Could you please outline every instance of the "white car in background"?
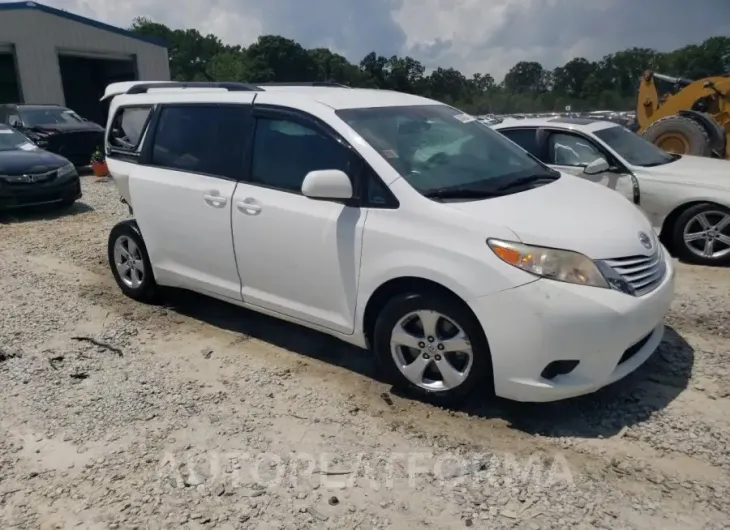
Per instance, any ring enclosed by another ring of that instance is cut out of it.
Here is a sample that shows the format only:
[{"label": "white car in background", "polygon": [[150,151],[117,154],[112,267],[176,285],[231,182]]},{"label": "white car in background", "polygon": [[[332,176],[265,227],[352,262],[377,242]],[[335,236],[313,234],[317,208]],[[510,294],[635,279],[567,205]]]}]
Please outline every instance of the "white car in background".
[{"label": "white car in background", "polygon": [[[702,157],[669,154],[625,128],[615,123],[587,118],[554,118],[546,119],[506,120],[492,126],[541,161],[562,172],[570,173],[613,189],[638,205],[646,214],[665,245],[684,261],[708,265],[730,265],[730,162]],[[608,215],[606,221],[609,227],[612,220]]]},{"label": "white car in background", "polygon": [[[499,396],[521,401],[550,401],[592,392],[625,376],[640,366],[659,345],[674,290],[674,267],[644,215],[616,194],[575,177],[552,170],[497,133],[451,107],[429,99],[389,91],[311,86],[263,86],[234,83],[142,84],[110,87],[111,104],[105,146],[109,170],[135,217],[113,226],[108,241],[109,265],[120,289],[135,300],[150,300],[158,285],[189,289],[327,333],[358,346],[372,348],[393,384],[440,401],[492,390]],[[573,210],[563,207],[564,199],[577,203]]]}]

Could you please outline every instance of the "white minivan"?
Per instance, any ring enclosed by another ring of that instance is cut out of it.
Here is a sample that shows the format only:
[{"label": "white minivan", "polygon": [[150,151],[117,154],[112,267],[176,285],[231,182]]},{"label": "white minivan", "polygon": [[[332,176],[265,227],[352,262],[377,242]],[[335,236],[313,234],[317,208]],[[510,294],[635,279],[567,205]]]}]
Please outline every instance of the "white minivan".
[{"label": "white minivan", "polygon": [[480,391],[519,401],[550,401],[592,392],[629,374],[646,361],[662,340],[664,320],[674,293],[674,268],[645,215],[617,193],[551,169],[475,118],[439,102],[403,93],[331,86],[274,86],[233,83],[111,84],[105,97],[112,98],[106,136],[107,163],[118,188],[135,215],[112,228],[107,249],[112,272],[123,293],[138,300],[151,300],[160,285],[188,289],[315,329],[373,351],[391,382],[424,398],[449,402]]}]

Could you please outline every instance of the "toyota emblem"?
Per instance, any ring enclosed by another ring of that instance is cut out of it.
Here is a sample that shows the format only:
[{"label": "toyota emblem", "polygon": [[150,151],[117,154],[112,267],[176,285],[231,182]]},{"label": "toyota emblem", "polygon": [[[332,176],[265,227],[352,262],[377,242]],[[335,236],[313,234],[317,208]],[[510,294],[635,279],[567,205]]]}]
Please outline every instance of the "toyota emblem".
[{"label": "toyota emblem", "polygon": [[652,241],[649,235],[644,232],[639,232],[639,235],[638,235],[640,243],[648,250],[652,250]]},{"label": "toyota emblem", "polygon": [[33,174],[26,174],[22,176],[23,180],[29,183],[33,183],[35,179]]}]

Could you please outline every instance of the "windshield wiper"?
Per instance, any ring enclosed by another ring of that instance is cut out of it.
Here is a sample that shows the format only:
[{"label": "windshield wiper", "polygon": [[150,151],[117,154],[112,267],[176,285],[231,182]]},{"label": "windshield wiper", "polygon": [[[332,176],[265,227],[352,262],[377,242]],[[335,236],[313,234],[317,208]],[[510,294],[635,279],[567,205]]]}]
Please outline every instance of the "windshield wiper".
[{"label": "windshield wiper", "polygon": [[526,185],[543,181],[553,181],[558,179],[561,177],[558,175],[544,173],[546,174],[540,174],[523,177],[514,180],[505,184],[505,185],[499,187],[494,191],[504,191]]},{"label": "windshield wiper", "polygon": [[502,195],[493,191],[480,190],[469,188],[439,188],[423,192],[423,195],[428,198],[435,199],[479,199],[495,197]]}]

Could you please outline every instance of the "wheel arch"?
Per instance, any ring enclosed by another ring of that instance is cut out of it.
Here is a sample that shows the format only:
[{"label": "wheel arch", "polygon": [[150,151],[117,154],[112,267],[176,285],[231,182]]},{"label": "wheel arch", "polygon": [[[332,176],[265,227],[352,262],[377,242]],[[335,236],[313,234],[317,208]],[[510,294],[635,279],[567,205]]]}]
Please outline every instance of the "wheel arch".
[{"label": "wheel arch", "polygon": [[132,219],[126,219],[118,222],[111,228],[113,229],[119,226],[128,226],[137,232],[140,237],[142,237],[141,229],[140,229],[136,219],[130,218]]},{"label": "wheel arch", "polygon": [[378,314],[392,298],[398,295],[408,293],[421,293],[434,292],[448,297],[463,307],[478,321],[478,319],[467,302],[453,290],[436,281],[417,276],[400,276],[386,281],[374,290],[366,302],[363,314],[362,325],[363,334],[368,348],[372,345],[374,329]]},{"label": "wheel arch", "polygon": [[673,248],[672,237],[676,222],[683,213],[693,207],[702,204],[716,205],[717,207],[728,208],[712,200],[704,199],[696,199],[681,204],[675,207],[665,218],[662,224],[660,235],[660,240],[668,250],[673,253],[676,250]]}]

